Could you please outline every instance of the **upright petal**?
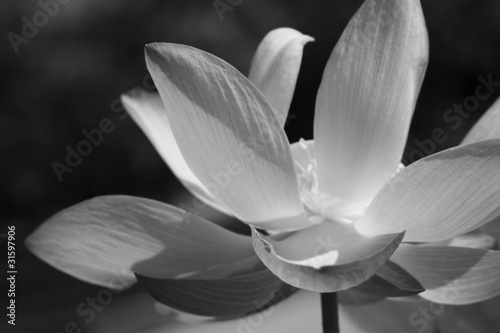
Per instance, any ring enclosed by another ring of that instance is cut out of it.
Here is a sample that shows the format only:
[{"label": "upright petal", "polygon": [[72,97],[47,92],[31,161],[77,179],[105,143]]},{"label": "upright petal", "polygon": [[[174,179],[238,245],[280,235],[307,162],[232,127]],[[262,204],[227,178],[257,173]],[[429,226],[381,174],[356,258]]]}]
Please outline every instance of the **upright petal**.
[{"label": "upright petal", "polygon": [[[325,69],[317,97],[314,130],[321,192],[330,194],[333,205],[350,206],[354,209],[367,204],[388,179],[397,172],[405,145],[412,115],[428,61],[428,36],[419,0],[383,0],[379,1],[366,1],[351,20],[333,51]],[[335,207],[331,206],[327,210],[335,216]]]},{"label": "upright petal", "polygon": [[420,296],[437,303],[458,305],[479,302],[500,295],[500,251],[456,247],[422,246],[403,244],[396,250],[391,259],[409,272],[423,285],[426,290]]},{"label": "upright petal", "polygon": [[264,94],[276,113],[279,123],[284,126],[292,99],[302,59],[303,48],[306,43],[315,40],[311,37],[303,34],[291,28],[278,28],[268,33],[261,42],[253,58],[248,77],[260,90]]},{"label": "upright petal", "polygon": [[262,94],[252,83],[234,68],[215,56],[187,46],[172,44],[151,44],[146,47],[146,63],[165,104],[167,113],[175,138],[184,157],[191,170],[202,183],[217,199],[222,201],[241,220],[265,228],[276,230],[302,228],[310,223],[305,216],[299,194],[295,170],[287,138],[271,107]]},{"label": "upright petal", "polygon": [[446,240],[469,232],[500,216],[500,140],[490,140],[478,143],[456,147],[424,158],[408,166],[391,179],[377,195],[361,219],[355,222],[356,227],[362,234],[373,235],[391,233],[406,230],[405,242],[436,242]]},{"label": "upright petal", "polygon": [[231,216],[230,209],[226,207],[223,202],[219,201],[203,186],[199,180],[190,169],[180,151],[172,131],[163,102],[159,94],[142,91],[138,94],[122,94],[121,99],[122,103],[127,111],[143,131],[174,174],[192,194],[205,203]]},{"label": "upright petal", "polygon": [[496,100],[496,101],[472,128],[464,139],[461,144],[468,144],[486,140],[500,139],[500,98]]},{"label": "upright petal", "polygon": [[120,196],[106,196],[88,200],[60,212],[45,222],[27,238],[26,245],[36,256],[58,269],[81,280],[110,288],[124,288],[135,282],[134,273],[161,278],[173,278],[197,273],[226,264],[232,265],[236,262],[255,256],[249,237],[236,234],[182,210],[157,201],[134,197]]}]

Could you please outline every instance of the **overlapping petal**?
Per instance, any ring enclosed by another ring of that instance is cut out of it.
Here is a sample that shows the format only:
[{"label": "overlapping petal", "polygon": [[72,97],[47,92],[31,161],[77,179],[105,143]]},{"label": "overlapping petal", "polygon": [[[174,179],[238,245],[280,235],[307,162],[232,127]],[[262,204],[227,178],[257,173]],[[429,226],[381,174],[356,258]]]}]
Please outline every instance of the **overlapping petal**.
[{"label": "overlapping petal", "polygon": [[[366,1],[351,20],[333,51],[326,67],[317,97],[314,130],[318,167],[320,190],[332,196],[332,202],[354,209],[368,203],[390,177],[396,173],[405,146],[411,119],[428,60],[428,37],[419,0],[385,0],[381,1]],[[329,214],[336,215],[335,206],[329,206]]]},{"label": "overlapping petal", "polygon": [[251,82],[229,64],[214,56],[191,47],[173,44],[151,44],[146,47],[146,63],[164,102],[173,133],[184,158],[192,171],[201,182],[217,199],[222,201],[241,220],[264,228],[277,230],[302,228],[310,224],[304,214],[299,194],[296,176],[287,138],[271,107],[262,94]]},{"label": "overlapping petal", "polygon": [[302,59],[304,45],[308,42],[315,40],[311,37],[303,34],[291,28],[278,28],[268,33],[261,42],[253,58],[248,78],[253,82],[266,97],[276,113],[277,118],[279,123],[284,126],[292,99]]},{"label": "overlapping petal", "polygon": [[420,293],[425,290],[421,284],[411,275],[395,263],[388,261],[385,265],[380,268],[375,275],[360,285],[338,293],[339,301],[341,304],[354,305],[372,303],[381,300],[386,297],[401,297],[414,295]]},{"label": "overlapping petal", "polygon": [[462,144],[468,144],[486,140],[500,139],[500,98],[496,100],[496,101],[472,128],[462,142]]},{"label": "overlapping petal", "polygon": [[134,272],[151,277],[166,278],[181,277],[202,272],[208,272],[213,269],[229,274],[236,269],[242,268],[234,263],[255,257],[249,237],[236,234],[182,210],[157,201],[135,197],[121,196],[106,196],[88,200],[63,210],[45,222],[27,238],[26,245],[35,255],[49,264],[66,273],[84,281],[107,287],[120,289],[128,286],[135,282]]},{"label": "overlapping petal", "polygon": [[357,230],[364,235],[386,234],[406,230],[405,242],[434,242],[446,240],[467,233],[500,216],[500,140],[490,140],[478,143],[456,147],[427,157],[412,164],[393,177],[377,195],[362,218],[355,223]]},{"label": "overlapping petal", "polygon": [[[349,246],[345,248],[335,243],[340,240],[334,232],[340,231],[338,228],[328,226],[335,224],[326,222],[288,235],[264,236],[253,228],[253,243],[255,251],[264,264],[276,275],[290,285],[307,290],[321,292],[334,292],[344,290],[360,284],[373,276],[378,269],[383,266],[390,256],[395,250],[403,238],[404,232],[397,234],[385,235],[363,240],[348,232],[343,232],[342,236],[349,237],[351,241],[361,241],[357,246]],[[342,245],[347,244],[342,241]]]},{"label": "overlapping petal", "polygon": [[459,247],[421,246],[402,244],[390,259],[395,262],[414,276],[427,289],[420,296],[437,303],[458,305],[479,302],[500,295],[500,251]]},{"label": "overlapping petal", "polygon": [[133,119],[143,131],[160,155],[170,168],[174,174],[190,192],[205,203],[231,216],[229,208],[222,202],[217,200],[202,184],[189,168],[179,148],[172,131],[163,102],[159,94],[142,91],[134,94],[123,94],[121,97],[122,104]]}]

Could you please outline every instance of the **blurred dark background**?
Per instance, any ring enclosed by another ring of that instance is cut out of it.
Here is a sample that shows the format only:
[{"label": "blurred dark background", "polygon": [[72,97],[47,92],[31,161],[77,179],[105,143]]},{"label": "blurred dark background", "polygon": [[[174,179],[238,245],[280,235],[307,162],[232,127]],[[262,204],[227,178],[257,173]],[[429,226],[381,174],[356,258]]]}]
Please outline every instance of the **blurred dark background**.
[{"label": "blurred dark background", "polygon": [[[152,42],[172,42],[190,45],[212,53],[232,64],[247,75],[253,53],[263,36],[273,28],[288,26],[314,37],[317,41],[307,44],[291,110],[292,116],[286,128],[291,142],[312,137],[314,102],[324,66],[336,42],[350,18],[361,4],[362,0],[294,1],[244,0],[220,19],[211,0],[182,1],[178,0],[73,0],[59,6],[59,10],[34,36],[19,44],[17,54],[8,38],[10,32],[22,36],[23,16],[30,21],[42,8],[36,0],[0,1],[0,26],[4,36],[0,52],[2,87],[0,91],[0,145],[2,156],[0,175],[1,224],[0,233],[7,233],[7,225],[16,225],[18,279],[17,283],[18,321],[17,332],[60,332],[72,317],[78,322],[75,307],[89,295],[94,295],[99,288],[85,284],[56,271],[27,252],[21,243],[32,230],[57,211],[91,197],[110,194],[125,194],[153,198],[176,205],[190,202],[190,197],[168,169],[147,139],[130,118],[120,119],[121,113],[112,112],[120,93],[141,86],[150,87],[143,52],[144,44]],[[500,3],[496,0],[422,0],[430,37],[430,62],[413,120],[405,160],[417,147],[414,141],[430,138],[433,129],[442,127],[449,139],[436,146],[436,151],[457,145],[472,125],[500,94],[500,90],[481,103],[478,109],[455,130],[442,119],[445,111],[474,93],[480,76],[492,75],[494,81],[500,81]],[[57,179],[51,165],[55,161],[64,163],[67,145],[74,148],[84,137],[81,130],[97,128],[102,118],[110,118],[116,127],[73,172],[64,174],[62,183]],[[1,242],[1,272],[6,267],[5,242]],[[0,284],[1,308],[7,287],[3,278]],[[83,332],[95,332],[91,325],[82,324]],[[3,309],[0,326],[5,323]]]}]

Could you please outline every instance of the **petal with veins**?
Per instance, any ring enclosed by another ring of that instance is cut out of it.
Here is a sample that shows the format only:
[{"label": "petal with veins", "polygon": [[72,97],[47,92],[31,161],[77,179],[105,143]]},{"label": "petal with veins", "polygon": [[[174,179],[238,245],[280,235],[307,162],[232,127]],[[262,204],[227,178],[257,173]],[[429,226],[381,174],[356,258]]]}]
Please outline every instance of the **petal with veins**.
[{"label": "petal with veins", "polygon": [[270,105],[260,91],[246,78],[233,67],[217,57],[191,47],[174,44],[159,43],[146,46],[146,60],[148,68],[163,99],[174,136],[185,159],[190,168],[203,185],[219,200],[225,203],[238,219],[271,230],[298,229],[310,224],[305,216],[298,190],[298,184],[287,138]]},{"label": "petal with veins", "polygon": [[[419,0],[385,0],[381,1],[366,1],[351,20],[333,51],[325,69],[317,97],[314,125],[314,133],[317,156],[320,190],[333,198],[332,202],[349,206],[346,211],[354,210],[369,203],[386,181],[396,173],[403,153],[412,115],[428,61],[428,36]],[[336,210],[331,206],[332,213]]]},{"label": "petal with veins", "polygon": [[500,140],[491,140],[478,143],[456,147],[424,158],[408,166],[391,179],[377,195],[361,219],[354,223],[360,233],[367,235],[385,234],[406,230],[405,242],[436,242],[450,239],[471,231],[500,216]]},{"label": "petal with veins", "polygon": [[302,59],[304,45],[308,42],[315,40],[311,37],[303,34],[291,28],[278,28],[268,33],[261,42],[253,58],[248,77],[266,97],[276,113],[279,123],[284,127],[292,99]]},{"label": "petal with veins", "polygon": [[[27,238],[26,245],[30,251],[44,261],[60,270],[81,280],[106,287],[120,289],[128,286],[135,282],[134,273],[161,278],[173,278],[215,269],[230,274],[232,269],[220,269],[225,265],[233,266],[240,261],[255,257],[250,237],[235,234],[199,217],[163,203],[142,198],[123,196],[107,196],[94,198],[63,210],[46,221]],[[248,261],[252,266],[256,262]],[[238,270],[242,266],[236,265]]]},{"label": "petal with veins", "polygon": [[391,259],[410,273],[427,289],[419,296],[438,303],[459,305],[479,302],[500,295],[500,251],[457,247],[419,246],[403,244],[396,250]]},{"label": "petal with veins", "polygon": [[163,102],[159,94],[142,91],[140,93],[132,94],[122,94],[121,99],[122,103],[127,111],[152,143],[155,148],[174,174],[192,194],[205,203],[231,216],[229,209],[221,201],[217,201],[209,191],[203,186],[199,180],[190,169],[180,151],[172,131]]}]

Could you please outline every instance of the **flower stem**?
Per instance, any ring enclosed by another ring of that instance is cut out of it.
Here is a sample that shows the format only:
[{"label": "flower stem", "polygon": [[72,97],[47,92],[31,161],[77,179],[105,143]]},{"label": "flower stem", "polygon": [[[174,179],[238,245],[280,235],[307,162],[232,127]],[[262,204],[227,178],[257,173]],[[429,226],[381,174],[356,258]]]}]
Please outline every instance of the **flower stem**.
[{"label": "flower stem", "polygon": [[323,328],[323,333],[340,333],[339,326],[337,294],[335,293],[321,293],[322,322]]}]

